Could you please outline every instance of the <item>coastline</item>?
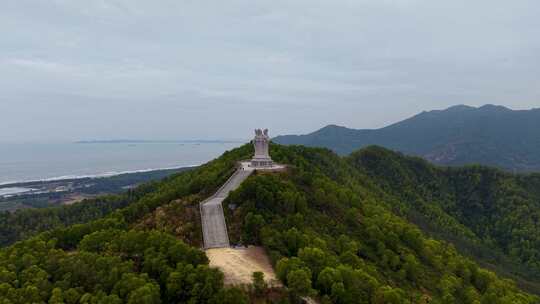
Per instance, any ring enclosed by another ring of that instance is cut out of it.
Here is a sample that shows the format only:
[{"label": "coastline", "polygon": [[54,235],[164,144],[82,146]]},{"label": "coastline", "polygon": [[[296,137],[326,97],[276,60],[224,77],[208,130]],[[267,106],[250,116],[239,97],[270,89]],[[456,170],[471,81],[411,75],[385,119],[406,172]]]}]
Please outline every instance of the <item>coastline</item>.
[{"label": "coastline", "polygon": [[83,144],[76,144],[72,142],[62,143],[30,143],[18,144],[0,143],[0,149],[2,156],[0,160],[0,188],[4,188],[33,183],[50,183],[65,180],[72,180],[106,178],[126,174],[146,173],[155,171],[196,167],[218,157],[226,151],[233,149],[239,145],[238,143],[227,143],[223,142],[215,143],[169,144],[158,142],[150,144],[128,144],[124,143],[114,144],[97,143]]},{"label": "coastline", "polygon": [[65,176],[34,181],[7,183],[0,185],[0,212],[5,211],[15,211],[22,208],[41,208],[62,205],[69,205],[84,199],[96,197],[102,195],[121,193],[137,187],[142,184],[153,181],[159,180],[177,173],[188,171],[198,167],[198,165],[192,165],[188,166],[177,166],[165,168],[132,170],[117,172],[106,172],[102,174],[97,174],[81,176]]},{"label": "coastline", "polygon": [[94,174],[80,175],[67,175],[55,177],[39,179],[29,180],[14,181],[0,182],[0,189],[4,188],[17,187],[23,186],[27,184],[43,183],[50,182],[71,181],[75,180],[88,179],[93,179],[104,178],[128,174],[142,173],[146,173],[156,171],[160,171],[193,168],[200,166],[202,164],[195,164],[193,165],[188,165],[167,167],[153,168],[133,170],[117,171],[112,171]]}]

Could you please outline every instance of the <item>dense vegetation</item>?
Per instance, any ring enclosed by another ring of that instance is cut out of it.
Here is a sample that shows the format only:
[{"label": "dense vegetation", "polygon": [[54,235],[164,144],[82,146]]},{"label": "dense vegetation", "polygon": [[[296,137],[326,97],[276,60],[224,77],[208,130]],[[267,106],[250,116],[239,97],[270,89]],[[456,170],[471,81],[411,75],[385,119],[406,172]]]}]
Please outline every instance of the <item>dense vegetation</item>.
[{"label": "dense vegetation", "polygon": [[[421,230],[400,216],[411,209],[408,200],[389,190],[351,158],[341,158],[325,149],[271,145],[271,153],[275,160],[290,165],[289,171],[280,173],[255,173],[224,201],[231,242],[263,245],[271,257],[278,275],[290,292],[291,298],[275,299],[286,303],[307,295],[317,297],[324,303],[536,303],[540,303],[538,298],[522,291],[510,280],[503,279],[461,255],[451,244],[427,237]],[[0,303],[246,303],[255,296],[264,298],[266,287],[259,273],[254,275],[253,294],[240,289],[224,287],[222,272],[208,267],[206,255],[191,246],[200,243],[200,225],[197,213],[197,203],[215,191],[234,171],[236,161],[247,158],[252,154],[252,147],[246,144],[195,170],[179,174],[135,190],[121,208],[104,212],[102,218],[80,217],[76,225],[67,222],[51,225],[51,229],[0,250]],[[475,236],[474,232],[463,223],[458,228]],[[17,238],[25,238],[25,233],[19,233]]]},{"label": "dense vegetation", "polygon": [[225,154],[218,160],[209,163],[196,170],[182,173],[147,187],[153,187],[152,191],[137,190],[144,193],[123,208],[118,209],[103,218],[86,223],[53,229],[0,250],[0,303],[200,303],[247,303],[247,297],[242,290],[223,287],[223,273],[207,266],[208,261],[204,253],[161,231],[133,229],[142,218],[159,207],[179,198],[195,197],[200,199],[209,195],[233,172],[236,159],[241,158],[250,151],[248,146]]},{"label": "dense vegetation", "polygon": [[277,159],[295,166],[287,174],[259,174],[249,179],[225,201],[227,208],[232,240],[246,244],[262,244],[269,252],[279,276],[293,292],[302,295],[319,294],[323,302],[344,303],[536,303],[538,299],[519,291],[511,281],[498,278],[495,274],[479,267],[475,262],[460,255],[452,245],[426,237],[419,229],[392,213],[389,208],[388,196],[382,192],[363,174],[351,169],[347,160],[341,159],[326,150],[297,147],[285,148],[274,145],[272,155]]},{"label": "dense vegetation", "polygon": [[387,192],[395,195],[399,200],[399,206],[410,219],[444,238],[450,238],[464,249],[495,264],[514,262],[511,270],[540,281],[540,193],[540,174],[514,175],[490,168],[478,166],[472,166],[460,168],[441,168],[433,166],[421,159],[409,157],[378,147],[371,147],[354,153],[348,159],[352,164]]},{"label": "dense vegetation", "polygon": [[[168,177],[174,172],[184,172],[189,168],[163,170],[119,175],[105,178],[73,180],[72,183],[86,184],[92,181],[92,186],[83,188],[86,194],[101,192],[118,192],[121,187],[146,181],[142,185],[119,194],[103,195],[96,198],[86,199],[78,203],[47,208],[18,210],[14,212],[0,211],[0,247],[8,245],[18,240],[27,238],[39,232],[80,223],[85,223],[105,216],[117,209],[122,208],[140,199],[145,195],[156,190],[158,185],[169,181]],[[38,184],[16,184],[16,186],[34,187],[39,188]],[[32,198],[22,197],[14,200],[22,199],[23,203],[32,202]],[[53,192],[45,197],[47,204],[50,199],[55,197]],[[55,183],[64,184],[71,181],[67,180]],[[155,182],[161,178],[162,182]]]},{"label": "dense vegetation", "polygon": [[133,190],[130,190],[123,194],[101,196],[94,199],[87,199],[72,205],[35,209],[25,209],[14,212],[0,212],[0,247],[8,245],[18,240],[27,238],[37,233],[55,228],[86,222],[104,217],[117,209],[122,208],[139,199],[146,194],[156,190],[157,183],[148,183]]},{"label": "dense vegetation", "polygon": [[345,155],[369,145],[378,145],[412,155],[421,156],[437,164],[450,165],[462,165],[475,163],[503,168],[512,171],[540,171],[540,143],[539,139],[540,121],[540,109],[514,111],[501,106],[487,105],[477,108],[462,105],[439,111],[423,112],[411,118],[380,129],[370,130],[358,130],[330,125],[310,134],[298,136],[291,135],[275,137],[274,141],[281,144],[294,144],[329,148],[341,155]]}]

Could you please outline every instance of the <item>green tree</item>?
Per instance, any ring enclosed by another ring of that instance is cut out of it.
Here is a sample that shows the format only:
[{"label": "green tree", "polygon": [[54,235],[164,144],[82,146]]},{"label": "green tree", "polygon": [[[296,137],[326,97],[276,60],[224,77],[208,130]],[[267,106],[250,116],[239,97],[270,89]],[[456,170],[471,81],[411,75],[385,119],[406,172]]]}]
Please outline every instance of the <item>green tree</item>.
[{"label": "green tree", "polygon": [[161,303],[160,292],[159,285],[152,283],[148,283],[143,286],[131,292],[129,295],[127,303],[130,304],[157,304]]},{"label": "green tree", "polygon": [[258,296],[263,296],[266,291],[268,287],[267,284],[264,279],[264,273],[259,271],[255,272],[253,272],[252,277],[252,284],[254,288],[255,294]]},{"label": "green tree", "polygon": [[260,229],[265,225],[264,218],[259,214],[254,214],[250,212],[245,216],[244,223],[244,235],[243,240],[245,244],[260,244]]},{"label": "green tree", "polygon": [[249,304],[249,299],[245,293],[245,292],[238,288],[234,287],[232,288],[227,288],[222,290],[211,300],[210,304]]},{"label": "green tree", "polygon": [[346,292],[344,284],[341,282],[335,282],[331,287],[331,293],[330,291],[331,297],[335,303],[348,303],[349,301],[350,296],[347,295]]},{"label": "green tree", "polygon": [[317,280],[317,284],[322,292],[328,294],[330,294],[332,290],[332,286],[336,283],[338,283],[342,282],[342,278],[340,273],[339,271],[335,269],[330,267],[325,267],[319,274]]},{"label": "green tree", "polygon": [[64,292],[64,298],[66,303],[69,304],[74,304],[78,303],[81,296],[80,292],[76,289],[74,288],[70,288]]},{"label": "green tree", "polygon": [[62,291],[60,288],[55,288],[52,290],[52,294],[48,302],[50,304],[65,304],[64,299]]},{"label": "green tree", "polygon": [[283,258],[278,261],[276,265],[276,272],[279,279],[286,283],[287,283],[288,278],[288,274],[293,271],[305,267],[305,265],[302,260],[301,260],[297,257],[294,257],[290,258]]},{"label": "green tree", "polygon": [[312,294],[313,292],[311,278],[311,274],[304,269],[299,269],[291,272],[287,275],[288,286],[293,294],[300,296],[307,296]]},{"label": "green tree", "polygon": [[127,273],[122,276],[121,280],[117,282],[113,289],[113,293],[117,295],[122,299],[126,301],[129,299],[131,292],[135,291],[147,284],[147,277],[141,276],[137,274],[131,273]]},{"label": "green tree", "polygon": [[379,288],[376,293],[374,297],[373,304],[403,304],[407,302],[406,294],[400,289],[393,288],[388,286],[384,286]]},{"label": "green tree", "polygon": [[324,251],[318,248],[314,248],[306,247],[307,248],[299,249],[298,256],[304,263],[312,272],[315,278],[316,278],[322,269],[329,264],[329,259],[327,255],[326,255]]}]

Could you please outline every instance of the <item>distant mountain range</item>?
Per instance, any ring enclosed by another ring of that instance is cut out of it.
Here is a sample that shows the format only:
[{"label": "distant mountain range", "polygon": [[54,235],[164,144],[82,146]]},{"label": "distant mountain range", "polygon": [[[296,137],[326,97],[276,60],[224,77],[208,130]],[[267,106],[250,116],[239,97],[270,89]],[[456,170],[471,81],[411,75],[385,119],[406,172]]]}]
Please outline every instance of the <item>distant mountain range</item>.
[{"label": "distant mountain range", "polygon": [[408,154],[422,157],[436,164],[449,165],[479,164],[493,166],[509,170],[524,171],[540,171],[540,109],[522,110],[512,110],[502,106],[488,105],[477,107],[458,105],[447,109],[424,112],[402,121],[380,129],[364,130],[351,129],[334,125],[330,125],[307,135],[294,135],[278,136],[272,140],[277,143],[290,145],[295,144],[330,148],[343,156],[360,148],[371,145],[378,145]]}]

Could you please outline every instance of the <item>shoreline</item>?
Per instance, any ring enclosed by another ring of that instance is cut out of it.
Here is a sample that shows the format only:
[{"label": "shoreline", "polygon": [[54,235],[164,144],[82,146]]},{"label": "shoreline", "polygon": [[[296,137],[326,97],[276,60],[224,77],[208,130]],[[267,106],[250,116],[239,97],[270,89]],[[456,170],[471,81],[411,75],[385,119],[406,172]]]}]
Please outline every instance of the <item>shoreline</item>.
[{"label": "shoreline", "polygon": [[79,175],[66,175],[48,178],[29,180],[14,181],[0,182],[0,189],[14,187],[23,186],[27,184],[54,182],[75,180],[104,178],[122,175],[127,174],[146,173],[154,171],[158,171],[173,170],[187,168],[194,168],[199,166],[202,164],[195,164],[193,165],[189,165],[166,167],[156,168],[140,169],[136,170],[114,171],[93,174]]}]

